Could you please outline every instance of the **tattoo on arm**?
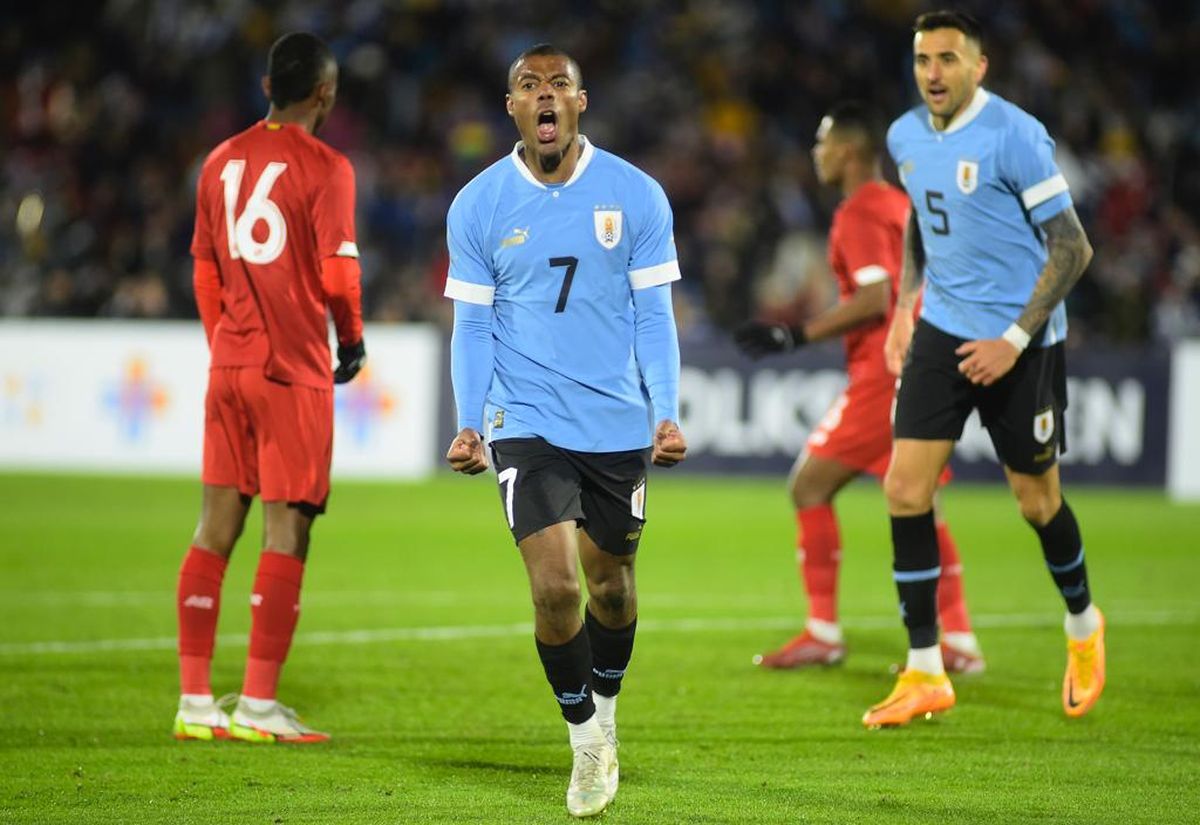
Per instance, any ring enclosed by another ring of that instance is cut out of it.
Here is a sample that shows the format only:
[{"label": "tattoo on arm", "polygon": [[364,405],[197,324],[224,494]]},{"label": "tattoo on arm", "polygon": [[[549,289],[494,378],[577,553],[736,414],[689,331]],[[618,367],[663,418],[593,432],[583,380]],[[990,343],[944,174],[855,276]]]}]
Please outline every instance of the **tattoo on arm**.
[{"label": "tattoo on arm", "polygon": [[1022,329],[1031,334],[1043,324],[1053,310],[1066,296],[1082,274],[1092,256],[1092,249],[1074,207],[1069,207],[1040,225],[1045,233],[1049,256],[1046,264],[1034,287],[1033,293],[1017,322]]},{"label": "tattoo on arm", "polygon": [[915,210],[912,209],[903,235],[903,260],[897,306],[912,310],[923,280],[924,252]]}]

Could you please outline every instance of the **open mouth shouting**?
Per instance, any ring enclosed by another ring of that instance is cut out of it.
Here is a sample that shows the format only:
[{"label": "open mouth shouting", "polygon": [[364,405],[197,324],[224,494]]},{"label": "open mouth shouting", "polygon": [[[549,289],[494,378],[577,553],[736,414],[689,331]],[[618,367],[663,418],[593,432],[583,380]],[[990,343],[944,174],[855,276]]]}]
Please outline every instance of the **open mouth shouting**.
[{"label": "open mouth shouting", "polygon": [[557,138],[557,114],[552,110],[544,110],[538,113],[536,130],[537,138],[540,144],[551,144],[555,142]]},{"label": "open mouth shouting", "polygon": [[929,102],[935,106],[939,107],[943,105],[948,101],[949,91],[947,87],[935,84],[931,84],[927,90]]}]

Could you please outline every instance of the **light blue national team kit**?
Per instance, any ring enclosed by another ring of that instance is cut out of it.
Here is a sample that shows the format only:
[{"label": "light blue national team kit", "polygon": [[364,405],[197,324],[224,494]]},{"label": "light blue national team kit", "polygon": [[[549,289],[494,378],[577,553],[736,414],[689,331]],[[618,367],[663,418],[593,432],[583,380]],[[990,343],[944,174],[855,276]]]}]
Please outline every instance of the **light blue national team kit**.
[{"label": "light blue national team kit", "polygon": [[[966,340],[997,339],[1020,316],[1047,261],[1047,252],[1039,225],[1072,205],[1067,183],[1054,161],[1054,142],[1040,121],[1002,98],[979,87],[967,108],[942,132],[934,129],[927,109],[922,103],[897,119],[889,129],[886,142],[917,215],[926,260],[921,318],[944,332]],[[1067,330],[1066,307],[1060,302],[1048,319],[1040,346],[1048,346],[1064,340]]]},{"label": "light blue national team kit", "polygon": [[[479,174],[457,195],[446,218],[450,263],[445,295],[455,300],[454,380],[459,428],[472,427],[492,439],[539,436],[555,446],[576,451],[607,452],[644,449],[651,444],[652,420],[678,420],[678,346],[670,313],[670,283],[680,278],[669,204],[660,185],[636,167],[582,139],[580,157],[571,179],[560,185],[540,183],[527,168],[517,149]],[[494,371],[472,371],[494,346]]]}]

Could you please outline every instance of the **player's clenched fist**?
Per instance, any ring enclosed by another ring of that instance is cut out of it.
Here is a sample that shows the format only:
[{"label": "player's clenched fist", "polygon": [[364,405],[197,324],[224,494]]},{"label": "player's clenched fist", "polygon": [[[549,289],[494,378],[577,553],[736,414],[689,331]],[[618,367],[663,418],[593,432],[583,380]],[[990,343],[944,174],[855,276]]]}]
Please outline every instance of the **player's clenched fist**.
[{"label": "player's clenched fist", "polygon": [[453,470],[467,474],[478,474],[489,467],[482,439],[478,432],[470,428],[464,428],[454,438],[446,455],[446,459]]},{"label": "player's clenched fist", "polygon": [[681,462],[686,456],[687,445],[684,437],[674,422],[667,420],[659,421],[653,441],[652,461],[655,465],[669,467]]}]

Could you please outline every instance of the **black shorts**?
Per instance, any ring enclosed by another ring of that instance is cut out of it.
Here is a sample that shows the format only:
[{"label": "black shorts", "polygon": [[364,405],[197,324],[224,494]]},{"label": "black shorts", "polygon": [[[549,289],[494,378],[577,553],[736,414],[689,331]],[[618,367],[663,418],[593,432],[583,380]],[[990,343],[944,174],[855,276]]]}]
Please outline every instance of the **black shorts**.
[{"label": "black shorts", "polygon": [[556,447],[539,437],[495,439],[490,446],[499,484],[499,492],[508,524],[516,542],[544,528],[560,522],[574,520],[602,550],[615,555],[628,555],[636,552],[645,520],[646,479],[651,449],[600,453],[575,451]]},{"label": "black shorts", "polygon": [[1044,348],[1032,345],[1021,354],[1012,370],[990,387],[975,386],[957,370],[963,357],[954,352],[965,341],[921,320],[917,326],[897,391],[893,437],[924,440],[959,440],[970,412],[976,408],[1002,463],[1012,471],[1039,476],[1056,463],[1058,454],[1067,450],[1062,417],[1067,405],[1065,360],[1062,342]]}]

